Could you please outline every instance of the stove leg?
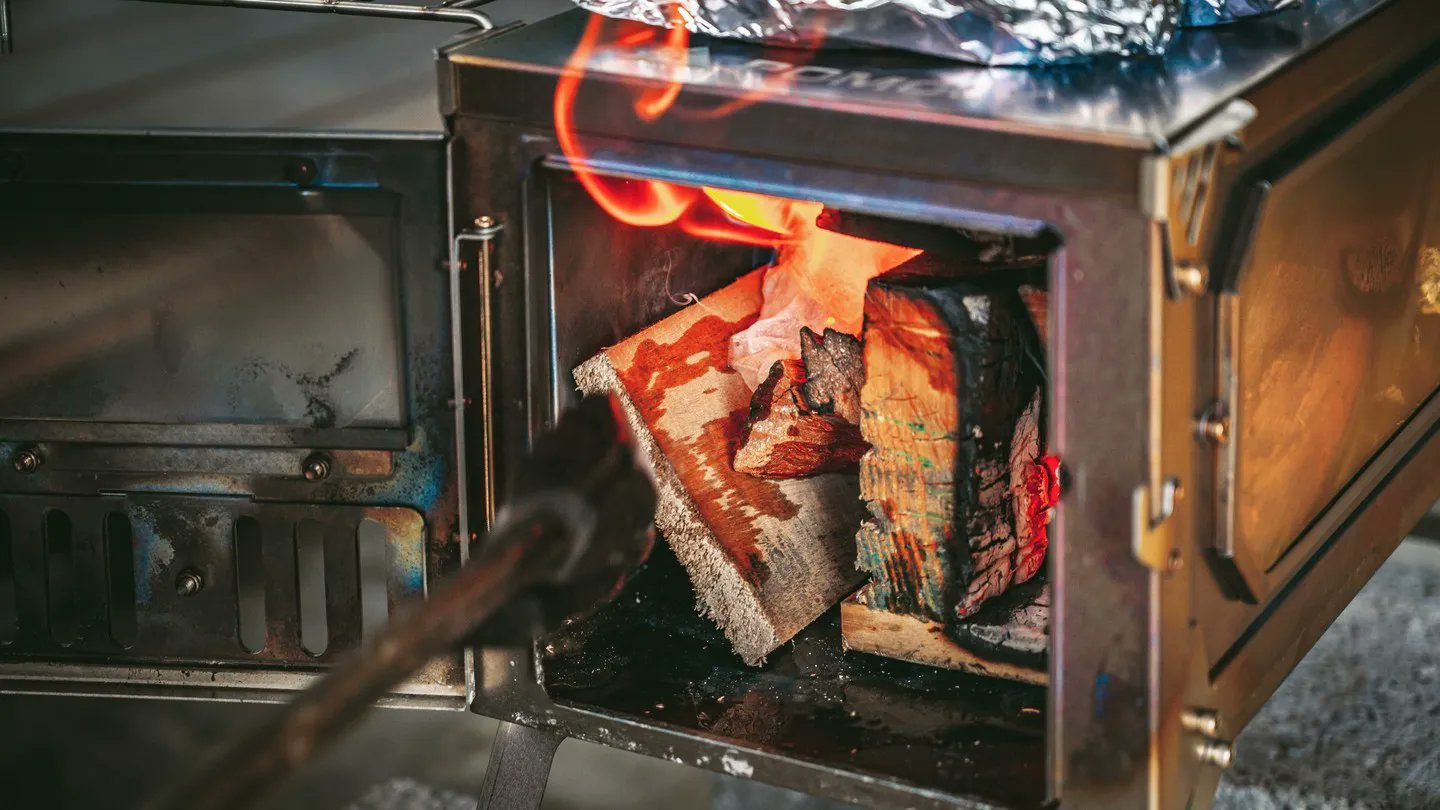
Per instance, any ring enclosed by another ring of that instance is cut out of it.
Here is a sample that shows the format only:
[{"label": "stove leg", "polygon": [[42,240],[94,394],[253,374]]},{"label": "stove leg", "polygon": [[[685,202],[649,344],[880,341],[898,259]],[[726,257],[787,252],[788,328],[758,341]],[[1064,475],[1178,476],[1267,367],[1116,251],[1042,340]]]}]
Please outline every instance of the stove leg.
[{"label": "stove leg", "polygon": [[495,738],[477,810],[539,810],[546,789],[555,752],[564,737],[518,724],[501,722]]}]

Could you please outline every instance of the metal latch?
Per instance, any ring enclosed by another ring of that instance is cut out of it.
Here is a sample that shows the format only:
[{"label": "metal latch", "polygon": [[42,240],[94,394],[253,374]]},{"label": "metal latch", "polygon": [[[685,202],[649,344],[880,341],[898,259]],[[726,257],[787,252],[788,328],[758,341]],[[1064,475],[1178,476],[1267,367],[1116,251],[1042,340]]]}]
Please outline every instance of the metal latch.
[{"label": "metal latch", "polygon": [[1184,566],[1183,554],[1169,542],[1170,534],[1163,530],[1163,525],[1174,512],[1178,503],[1185,495],[1180,481],[1172,477],[1164,480],[1158,493],[1157,518],[1152,520],[1149,488],[1143,485],[1136,488],[1132,494],[1132,515],[1131,519],[1132,551],[1140,562],[1155,571],[1162,572],[1176,571]]}]

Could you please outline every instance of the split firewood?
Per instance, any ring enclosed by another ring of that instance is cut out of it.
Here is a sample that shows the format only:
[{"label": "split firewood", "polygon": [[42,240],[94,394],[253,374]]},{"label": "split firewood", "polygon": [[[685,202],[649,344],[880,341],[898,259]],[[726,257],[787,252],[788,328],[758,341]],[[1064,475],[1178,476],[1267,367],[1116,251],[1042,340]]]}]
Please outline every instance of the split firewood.
[{"label": "split firewood", "polygon": [[1028,412],[1032,426],[1038,414],[1036,369],[1027,359],[1028,315],[1013,289],[895,272],[872,281],[867,297],[864,355],[866,380],[862,393],[862,435],[874,447],[861,461],[861,491],[871,514],[857,537],[858,565],[873,576],[868,603],[875,608],[947,625],[973,614],[982,603],[1035,573],[1033,542],[1023,547],[1016,531],[1013,470],[1015,463],[1039,457],[1038,428],[1020,431],[1022,444],[1011,458],[1018,428]]},{"label": "split firewood", "polygon": [[1039,685],[1048,682],[1049,626],[1050,601],[1048,584],[1037,580],[1014,587],[984,607],[966,622],[948,625],[912,615],[874,608],[873,586],[868,586],[841,605],[842,639],[849,650],[903,659],[907,661]]},{"label": "split firewood", "polygon": [[860,393],[864,383],[863,353],[859,339],[852,335],[826,328],[820,336],[808,328],[801,327],[801,349],[804,371],[804,381],[799,390],[807,406],[814,412],[835,414],[846,421],[858,425],[860,421]]},{"label": "split firewood", "polygon": [[796,478],[831,472],[857,472],[860,457],[870,448],[861,437],[858,424],[849,422],[835,414],[813,412],[799,394],[799,388],[805,377],[805,368],[800,361],[782,360],[774,363],[767,377],[756,390],[751,401],[748,420],[734,459],[734,469],[739,472],[770,479]]},{"label": "split firewood", "polygon": [[751,402],[751,390],[728,364],[729,338],[755,321],[761,308],[761,272],[755,272],[597,355],[574,372],[581,391],[616,393],[635,434],[655,470],[660,498],[655,524],[685,568],[697,593],[698,609],[718,623],[743,661],[754,665],[854,589],[863,578],[855,568],[855,533],[863,516],[856,476],[832,473],[792,480],[766,480],[735,471],[732,462]]}]

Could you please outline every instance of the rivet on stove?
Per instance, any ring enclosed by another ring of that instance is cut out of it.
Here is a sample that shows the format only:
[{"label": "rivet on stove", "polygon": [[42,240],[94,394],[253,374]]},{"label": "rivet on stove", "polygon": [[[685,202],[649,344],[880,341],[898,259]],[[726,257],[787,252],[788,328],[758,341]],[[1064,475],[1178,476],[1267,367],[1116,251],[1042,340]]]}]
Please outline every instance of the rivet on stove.
[{"label": "rivet on stove", "polygon": [[1197,744],[1197,755],[1202,762],[1215,766],[1221,769],[1227,769],[1233,764],[1234,756],[1234,747],[1230,741],[1211,739],[1204,739]]},{"label": "rivet on stove", "polygon": [[203,589],[204,581],[201,573],[187,568],[177,577],[175,587],[177,595],[184,597],[196,595]]},{"label": "rivet on stove", "polygon": [[1181,724],[1184,729],[1209,737],[1214,737],[1220,731],[1220,720],[1219,713],[1211,709],[1193,708],[1187,708],[1181,712]]},{"label": "rivet on stove", "polygon": [[329,459],[323,454],[315,453],[306,459],[303,466],[303,474],[306,481],[317,482],[323,480],[330,474],[331,466]]},{"label": "rivet on stove", "polygon": [[15,470],[22,474],[29,474],[34,472],[39,469],[43,462],[42,458],[37,450],[31,448],[20,451],[13,457],[13,465]]},{"label": "rivet on stove", "polygon": [[319,167],[314,159],[301,157],[293,158],[286,163],[285,170],[286,179],[297,186],[306,187],[313,185],[319,178]]},{"label": "rivet on stove", "polygon": [[1173,278],[1176,290],[1183,296],[1198,296],[1204,294],[1208,288],[1208,278],[1204,268],[1199,265],[1187,262],[1176,265],[1173,272]]},{"label": "rivet on stove", "polygon": [[1184,568],[1184,558],[1182,552],[1178,549],[1172,549],[1167,559],[1167,566],[1169,571],[1178,571]]},{"label": "rivet on stove", "polygon": [[1212,407],[1199,418],[1196,424],[1196,429],[1198,437],[1216,446],[1224,446],[1230,441],[1232,424],[1228,415],[1220,407]]}]

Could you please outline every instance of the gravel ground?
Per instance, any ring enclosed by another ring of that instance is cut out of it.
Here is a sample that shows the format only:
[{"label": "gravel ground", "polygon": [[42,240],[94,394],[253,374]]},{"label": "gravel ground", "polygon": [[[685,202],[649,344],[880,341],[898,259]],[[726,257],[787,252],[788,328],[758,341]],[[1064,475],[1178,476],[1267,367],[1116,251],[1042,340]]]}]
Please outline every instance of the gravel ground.
[{"label": "gravel ground", "polygon": [[1411,542],[1400,549],[1337,620],[1237,740],[1236,764],[1227,774],[1216,803],[1217,810],[1275,810],[1297,808],[1336,810],[1416,810],[1440,808],[1440,546]]}]

